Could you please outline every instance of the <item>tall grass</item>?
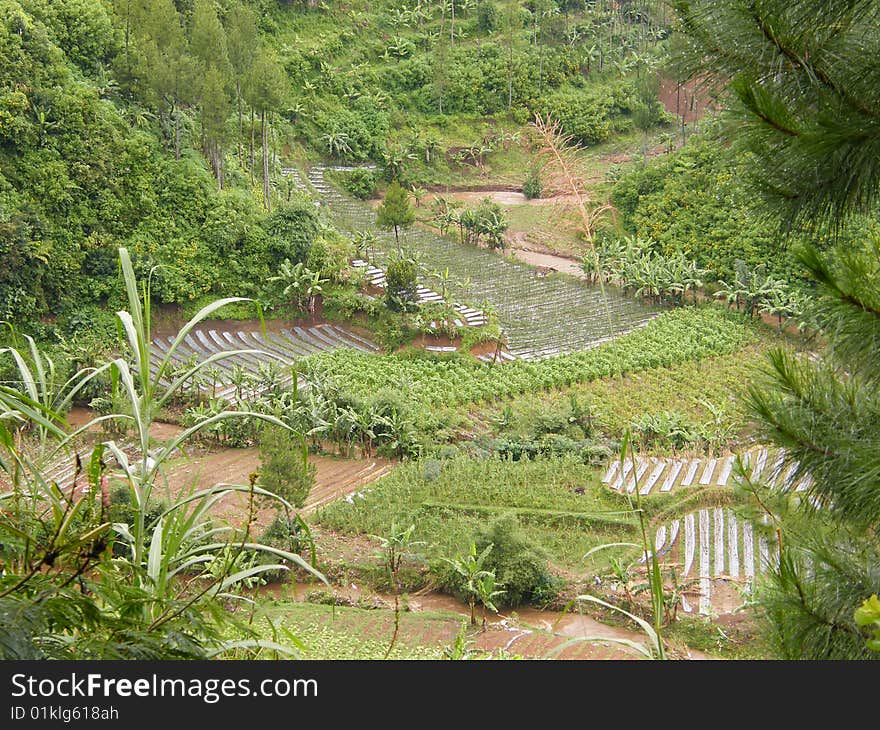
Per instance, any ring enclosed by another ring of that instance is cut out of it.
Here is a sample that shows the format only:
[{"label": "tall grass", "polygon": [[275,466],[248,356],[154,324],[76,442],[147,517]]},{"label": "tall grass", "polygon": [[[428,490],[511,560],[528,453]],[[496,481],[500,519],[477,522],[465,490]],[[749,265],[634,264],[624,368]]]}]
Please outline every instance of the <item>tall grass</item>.
[{"label": "tall grass", "polygon": [[[149,282],[137,282],[128,252],[120,248],[120,265],[129,308],[117,313],[123,334],[122,355],[95,369],[78,373],[59,387],[52,382],[52,368],[30,339],[28,352],[5,348],[17,367],[22,387],[0,387],[0,467],[11,487],[0,495],[4,511],[0,524],[0,549],[6,569],[0,581],[0,600],[10,600],[27,620],[3,628],[14,641],[0,642],[4,655],[51,656],[64,644],[68,656],[81,650],[96,656],[215,656],[227,652],[265,649],[292,654],[292,648],[254,636],[229,642],[227,626],[238,621],[225,607],[247,600],[239,589],[266,571],[286,571],[292,563],[324,580],[320,573],[297,553],[261,544],[250,536],[256,494],[277,501],[289,514],[295,510],[291,504],[251,482],[245,485],[220,483],[198,491],[191,489],[157,513],[153,493],[171,456],[189,439],[223,419],[257,418],[283,428],[289,428],[273,416],[243,411],[221,412],[151,449],[150,431],[157,414],[185,383],[220,360],[255,350],[221,352],[193,365],[181,374],[169,375],[175,351],[193,328],[228,303],[248,301],[240,298],[222,299],[203,307],[180,331],[157,369],[151,372],[150,299]],[[78,457],[72,483],[63,485],[46,478],[44,465],[31,459],[22,444],[23,433],[37,446],[47,446],[52,453],[71,452],[78,436],[110,417],[125,423],[133,445],[110,440],[97,445],[86,467]],[[94,419],[76,431],[66,427],[60,412],[89,380],[102,373],[109,374],[121,412]],[[247,492],[249,508],[243,529],[214,523],[210,508],[234,492]],[[126,484],[134,514],[131,523],[110,522],[109,478]],[[77,606],[85,626],[78,626],[76,616],[61,620],[58,614],[65,606],[52,604],[54,598],[65,599]],[[39,638],[34,633],[50,625],[57,635]],[[111,469],[105,457],[113,456],[117,465]],[[80,630],[89,626],[95,631],[87,637]],[[81,477],[89,488],[79,489]],[[255,560],[260,553],[270,559]]]}]

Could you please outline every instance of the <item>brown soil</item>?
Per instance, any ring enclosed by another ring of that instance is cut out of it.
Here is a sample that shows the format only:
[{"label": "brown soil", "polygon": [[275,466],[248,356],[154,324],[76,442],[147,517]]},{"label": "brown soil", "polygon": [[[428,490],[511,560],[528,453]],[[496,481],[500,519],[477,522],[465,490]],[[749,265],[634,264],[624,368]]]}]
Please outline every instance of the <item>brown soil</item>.
[{"label": "brown soil", "polygon": [[[591,660],[600,659],[635,659],[641,656],[637,651],[614,642],[627,641],[644,644],[646,637],[639,632],[603,623],[588,615],[570,611],[563,612],[545,611],[527,607],[493,614],[478,606],[476,610],[477,626],[469,628],[469,638],[477,650],[496,653],[503,652],[528,658],[549,658]],[[399,639],[405,643],[425,645],[449,644],[457,634],[462,621],[469,621],[469,607],[450,596],[433,592],[407,596],[405,606],[414,614],[428,612],[458,616],[415,626],[402,621]],[[394,596],[375,592],[353,583],[333,587],[334,598],[338,605],[376,608],[376,620],[370,624],[370,638],[390,638],[393,632]],[[312,591],[327,591],[326,586],[319,583],[291,583],[266,586],[259,591],[290,600],[304,601]],[[703,659],[709,658],[700,652],[674,648],[670,652],[674,658]],[[363,621],[352,629],[364,632]]]},{"label": "brown soil", "polygon": [[430,192],[448,194],[448,193],[487,192],[521,192],[521,188],[515,185],[509,184],[494,184],[479,183],[469,185],[465,184],[461,185],[446,185],[438,184],[424,186]]},{"label": "brown soil", "polygon": [[[454,346],[460,349],[461,339],[457,338],[452,339],[445,335],[434,335],[422,334],[412,341],[411,346],[420,349],[424,349],[428,347],[447,347]],[[404,349],[408,346],[401,346],[400,350]]]},{"label": "brown soil", "polygon": [[[495,355],[497,348],[497,344],[494,342],[483,342],[475,345],[470,350],[471,354],[477,357],[483,355]],[[501,349],[504,350],[503,346]]]},{"label": "brown soil", "polygon": [[511,253],[518,259],[548,273],[553,272],[560,272],[586,279],[581,263],[575,259],[519,247],[510,249]]},{"label": "brown soil", "polygon": [[[241,449],[222,449],[198,455],[194,460],[171,465],[166,471],[167,479],[167,492],[170,497],[175,496],[192,487],[203,489],[219,483],[247,485],[252,474],[259,471],[260,463],[259,450],[255,448]],[[323,456],[310,456],[309,461],[317,467],[316,482],[309,495],[303,510],[307,512],[351,493],[389,472],[393,467],[393,463],[384,459],[375,458],[355,460]],[[248,497],[246,493],[234,493],[226,496],[215,505],[212,511],[218,517],[233,525],[240,524],[246,519],[248,507]],[[276,512],[271,508],[259,507],[256,511],[256,525],[262,527],[269,523]]]},{"label": "brown soil", "polygon": [[[465,203],[477,203],[487,197],[498,204],[507,206],[522,205],[540,206],[557,205],[571,205],[579,202],[576,195],[561,193],[544,197],[528,199],[521,191],[506,190],[502,191],[494,191],[491,186],[480,188],[475,186],[473,190],[453,190],[441,197]],[[438,196],[425,197],[421,208],[429,208],[431,204]]]},{"label": "brown soil", "polygon": [[700,119],[708,110],[712,109],[713,105],[708,89],[701,85],[699,81],[690,81],[684,84],[677,84],[673,79],[662,79],[659,97],[668,112],[678,117],[683,117],[684,124],[690,124]]},{"label": "brown soil", "polygon": [[[97,417],[97,414],[88,408],[78,406],[71,408],[66,419],[69,425],[75,429],[83,427],[92,420]],[[152,438],[158,441],[165,441],[175,436],[180,433],[181,429],[178,425],[169,423],[159,422],[154,422],[150,430],[150,434]],[[97,433],[100,427],[96,425],[89,429],[89,433]]]}]

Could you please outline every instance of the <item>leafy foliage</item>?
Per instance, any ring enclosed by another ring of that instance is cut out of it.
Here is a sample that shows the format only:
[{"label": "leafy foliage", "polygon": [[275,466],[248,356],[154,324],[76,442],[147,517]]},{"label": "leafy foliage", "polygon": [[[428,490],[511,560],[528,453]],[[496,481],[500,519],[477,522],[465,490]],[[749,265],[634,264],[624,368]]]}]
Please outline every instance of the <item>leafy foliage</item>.
[{"label": "leafy foliage", "polygon": [[555,595],[556,587],[548,569],[546,554],[528,539],[514,514],[501,515],[477,532],[476,547],[481,553],[487,552],[481,567],[493,574],[504,588],[503,594],[497,598],[499,605],[515,607],[524,603],[540,603],[550,601]]},{"label": "leafy foliage", "polygon": [[282,498],[296,507],[302,507],[315,482],[316,467],[308,462],[300,444],[284,429],[268,426],[263,431],[260,440],[261,469],[259,475],[259,484],[269,492]]},{"label": "leafy foliage", "polygon": [[[128,252],[121,248],[119,254],[129,309],[117,312],[129,359],[118,357],[96,369],[80,371],[55,394],[44,368],[45,361],[31,341],[31,357],[17,350],[5,350],[16,361],[22,386],[0,388],[0,470],[4,474],[0,550],[4,570],[0,580],[0,610],[5,618],[0,643],[3,658],[208,658],[233,649],[225,637],[232,626],[247,635],[235,648],[262,647],[266,644],[224,607],[224,599],[236,600],[235,590],[263,572],[289,569],[278,562],[255,565],[253,554],[267,553],[319,575],[300,555],[252,542],[249,537],[255,495],[273,496],[254,486],[219,485],[200,492],[190,491],[157,511],[153,494],[168,459],[194,432],[239,415],[221,412],[152,449],[149,434],[157,412],[173,398],[178,387],[196,372],[231,354],[220,353],[165,381],[169,359],[189,330],[231,300],[220,300],[206,307],[183,328],[156,370],[145,366],[151,353],[149,287],[140,290]],[[83,385],[103,371],[112,374],[113,395],[125,400],[125,411],[97,418],[74,432],[51,407],[57,403],[63,407]],[[122,421],[134,444],[128,449],[113,440],[94,445],[86,467],[74,453],[79,435],[107,418]],[[207,512],[214,502],[235,491],[248,492],[249,513],[242,532],[210,523]],[[112,522],[111,480],[129,495],[128,522]],[[69,484],[49,478],[51,460],[69,454],[75,465]],[[285,427],[277,418],[254,414],[257,418]]]},{"label": "leafy foliage", "polygon": [[377,210],[376,225],[382,228],[394,231],[397,244],[400,249],[399,236],[400,230],[405,230],[411,227],[415,221],[415,214],[409,201],[409,197],[405,189],[395,180],[388,188],[385,197]]},{"label": "leafy foliage", "polygon": [[387,267],[385,292],[386,302],[390,308],[404,311],[412,307],[417,300],[418,270],[416,262],[412,258],[401,256],[390,261]]},{"label": "leafy foliage", "polygon": [[[877,271],[880,251],[874,241],[838,239],[834,252],[822,252],[814,245],[805,248],[798,259],[817,286],[818,300],[809,306],[814,322],[828,342],[820,356],[806,359],[781,349],[771,352],[763,380],[751,383],[748,401],[761,437],[783,448],[797,479],[811,477],[798,515],[803,519],[780,533],[780,560],[759,600],[770,620],[778,652],[786,658],[862,658],[869,654],[866,631],[857,620],[859,607],[880,585],[877,530],[880,518],[877,424],[880,413],[877,342],[880,325]],[[688,38],[682,61],[692,73],[719,75],[730,82],[734,145],[753,168],[752,188],[764,195],[769,209],[784,222],[803,221],[809,229],[839,232],[871,208],[880,195],[880,172],[876,152],[880,139],[878,84],[867,65],[880,46],[877,3],[812,0],[762,3],[742,13],[738,3],[699,0],[675,4]],[[735,51],[727,42],[736,37]]]},{"label": "leafy foliage", "polygon": [[436,403],[451,405],[509,397],[518,393],[559,387],[731,352],[747,344],[754,334],[741,318],[716,307],[679,309],[662,314],[643,328],[588,351],[555,357],[540,361],[518,361],[500,366],[477,363],[469,358],[409,358],[402,356],[377,357],[348,351],[336,351],[311,357],[304,362],[305,373],[315,381],[332,380],[356,396],[365,397],[382,388],[394,389],[404,387],[409,401],[431,408]]}]

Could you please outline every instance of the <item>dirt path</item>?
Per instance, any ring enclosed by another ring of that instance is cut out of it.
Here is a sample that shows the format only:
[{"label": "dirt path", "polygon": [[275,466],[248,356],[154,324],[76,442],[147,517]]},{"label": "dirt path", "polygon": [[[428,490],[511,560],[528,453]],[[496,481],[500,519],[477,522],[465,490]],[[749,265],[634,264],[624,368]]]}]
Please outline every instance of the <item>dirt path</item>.
[{"label": "dirt path", "polygon": [[586,280],[586,276],[581,265],[577,260],[552,254],[538,252],[523,248],[511,248],[510,251],[517,259],[546,271],[556,271],[569,274]]},{"label": "dirt path", "polygon": [[[258,471],[260,466],[259,450],[255,448],[241,449],[222,449],[198,455],[171,465],[167,470],[167,494],[174,497],[193,485],[198,489],[203,489],[218,483],[248,485],[251,474]],[[349,495],[392,470],[394,462],[377,458],[355,460],[324,456],[311,455],[308,460],[317,467],[316,482],[309,495],[304,510],[308,512],[332,501]],[[235,493],[225,497],[213,507],[213,514],[231,524],[240,523],[247,512],[247,494]],[[256,524],[262,528],[274,517],[274,510],[260,507],[257,511]]]}]

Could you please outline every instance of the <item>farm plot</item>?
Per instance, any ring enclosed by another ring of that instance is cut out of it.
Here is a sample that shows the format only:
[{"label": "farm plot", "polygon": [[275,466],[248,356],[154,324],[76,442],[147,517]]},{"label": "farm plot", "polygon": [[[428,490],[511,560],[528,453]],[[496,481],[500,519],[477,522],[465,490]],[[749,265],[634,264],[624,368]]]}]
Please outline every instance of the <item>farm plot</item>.
[{"label": "farm plot", "polygon": [[[536,628],[514,618],[489,619],[486,630],[471,634],[472,649],[480,655],[501,655],[540,659],[635,659],[636,653],[602,638],[624,638],[637,641],[641,638],[634,633],[606,626],[583,616],[572,614],[562,615],[545,612],[547,628]],[[395,633],[395,619],[392,610],[378,608],[370,609],[280,601],[271,610],[304,645],[303,660],[334,659],[362,660],[383,658]],[[458,611],[405,612],[400,615],[395,644],[390,659],[441,659],[455,641],[466,618]],[[570,642],[581,635],[599,637],[596,641]],[[581,626],[590,630],[577,631]],[[562,623],[557,631],[552,628]]]},{"label": "farm plot", "polygon": [[571,457],[514,462],[497,459],[471,459],[463,456],[437,462],[430,460],[404,463],[352,500],[339,500],[315,512],[315,521],[323,527],[345,535],[385,535],[393,525],[415,525],[414,539],[424,542],[427,556],[452,558],[466,551],[476,532],[494,519],[507,514],[514,514],[531,542],[543,546],[554,565],[568,570],[583,571],[584,555],[598,544],[632,539],[637,523],[619,496],[595,489],[597,477],[594,469]]},{"label": "farm plot", "polygon": [[[58,453],[41,454],[35,453],[28,457],[34,468],[24,466],[24,471],[31,473],[38,473],[47,484],[55,484],[69,497],[88,493],[90,485],[87,471],[95,446],[91,444],[80,444],[74,449],[66,449]],[[130,464],[136,465],[142,452],[133,443],[117,443],[121,451],[126,454]],[[103,462],[111,467],[119,465],[110,451],[104,451]],[[0,472],[0,490],[11,489],[13,485],[9,482],[5,472]],[[147,461],[149,465],[156,452],[152,449],[148,454]],[[21,476],[26,479],[27,474]]]},{"label": "farm plot", "polygon": [[812,480],[809,475],[796,479],[796,465],[785,463],[785,450],[761,448],[740,454],[716,458],[688,459],[635,457],[625,460],[622,466],[618,459],[611,463],[601,481],[615,490],[632,493],[638,488],[640,495],[669,492],[677,488],[700,486],[727,487],[736,484],[738,474],[745,474],[753,481],[761,480],[773,489],[802,492],[809,488]]},{"label": "farm plot", "polygon": [[434,408],[440,403],[450,406],[509,397],[521,393],[570,386],[574,384],[734,352],[754,339],[754,331],[735,315],[717,308],[681,308],[665,312],[637,331],[622,336],[593,349],[536,361],[517,360],[500,368],[462,358],[439,361],[392,356],[378,357],[350,351],[339,351],[313,356],[305,365],[305,371],[344,385],[348,393],[367,398],[382,388],[398,389],[412,402]]},{"label": "farm plot", "polygon": [[658,528],[655,535],[655,552],[664,565],[677,564],[678,574],[688,588],[682,593],[682,609],[690,614],[695,609],[688,598],[696,599],[698,612],[704,614],[732,608],[724,605],[730,597],[717,589],[722,586],[729,588],[727,584],[742,585],[747,589],[751,588],[756,577],[765,572],[778,557],[778,547],[764,532],[765,528],[738,517],[732,510],[724,508],[701,509]]},{"label": "farm plot", "polygon": [[[484,313],[478,310],[459,304],[451,305],[459,314],[461,318],[454,321],[455,327],[476,326],[485,325],[488,321]],[[384,270],[357,258],[351,263],[355,267],[364,269],[369,282],[376,287],[384,289],[386,284],[386,275]],[[417,301],[420,304],[445,303],[442,295],[419,284],[416,291]]]},{"label": "farm plot", "polygon": [[[258,448],[222,449],[202,455],[195,459],[178,460],[167,465],[165,475],[169,495],[178,496],[190,488],[205,489],[217,483],[247,484],[251,474],[260,470],[260,457]],[[323,507],[339,499],[354,500],[365,486],[391,472],[395,464],[385,459],[347,459],[317,455],[311,455],[308,462],[316,467],[315,482],[306,499],[302,512],[306,513]],[[248,511],[248,497],[246,493],[230,493],[212,507],[212,514],[230,524],[239,525]],[[261,508],[257,515],[257,524],[264,526],[270,522],[275,512],[270,508]]]},{"label": "farm plot", "polygon": [[[212,396],[228,399],[240,399],[244,392],[252,393],[260,388],[260,382],[278,375],[283,383],[293,381],[288,368],[297,360],[319,353],[337,349],[347,349],[367,353],[379,353],[378,346],[354,333],[337,325],[322,324],[309,327],[295,327],[274,332],[246,331],[227,331],[212,329],[196,329],[189,333],[174,352],[170,360],[171,372],[182,372],[193,364],[220,353],[241,350],[234,355],[217,361],[209,379],[197,384],[203,391],[210,392]],[[174,340],[173,336],[154,338],[150,362],[151,373],[155,374],[169,351]],[[245,382],[251,383],[247,388],[242,388]]]},{"label": "farm plot", "polygon": [[[422,229],[413,229],[406,234],[407,246],[435,270],[447,269],[454,279],[450,287],[459,301],[470,302],[478,309],[493,308],[507,337],[511,353],[519,358],[532,359],[587,349],[648,322],[659,310],[635,301],[607,287],[604,291],[569,278],[540,276],[532,267],[474,247],[464,245]],[[342,194],[323,180],[326,166],[316,165],[309,170],[308,181],[341,229],[352,231],[375,229],[375,214],[367,205]],[[394,251],[393,236],[376,230],[382,249]],[[301,177],[294,171],[287,171],[301,187],[306,187]],[[375,256],[379,264],[388,257],[385,253],[378,251]]]}]

